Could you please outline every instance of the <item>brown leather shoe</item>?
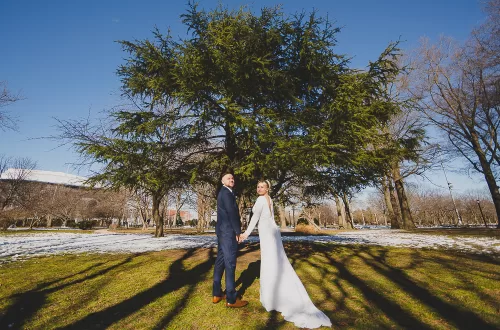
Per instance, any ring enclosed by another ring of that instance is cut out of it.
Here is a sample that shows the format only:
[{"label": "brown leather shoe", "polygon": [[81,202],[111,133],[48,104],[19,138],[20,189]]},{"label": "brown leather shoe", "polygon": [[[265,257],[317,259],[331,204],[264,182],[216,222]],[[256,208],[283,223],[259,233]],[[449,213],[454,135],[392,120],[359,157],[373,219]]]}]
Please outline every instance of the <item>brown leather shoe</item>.
[{"label": "brown leather shoe", "polygon": [[218,303],[223,300],[226,299],[226,295],[224,294],[222,297],[218,296],[213,296],[213,302],[214,304]]},{"label": "brown leather shoe", "polygon": [[238,298],[237,298],[235,302],[236,303],[231,304],[226,302],[226,307],[234,308],[238,308],[246,306],[248,303],[248,301],[242,300]]}]

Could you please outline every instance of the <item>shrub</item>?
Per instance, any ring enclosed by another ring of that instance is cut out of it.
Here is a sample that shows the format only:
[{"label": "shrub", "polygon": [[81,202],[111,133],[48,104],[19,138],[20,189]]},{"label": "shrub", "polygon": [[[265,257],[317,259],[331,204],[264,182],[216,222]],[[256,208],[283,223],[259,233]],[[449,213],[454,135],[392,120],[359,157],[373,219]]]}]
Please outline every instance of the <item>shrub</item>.
[{"label": "shrub", "polygon": [[302,225],[307,225],[305,226],[309,225],[308,221],[304,218],[299,218],[297,221],[297,226]]},{"label": "shrub", "polygon": [[182,219],[179,214],[178,214],[176,218],[175,226],[178,227],[182,227],[184,224],[182,220]]},{"label": "shrub", "polygon": [[67,220],[66,223],[66,227],[75,228],[77,227],[77,224],[75,220]]},{"label": "shrub", "polygon": [[308,235],[315,235],[320,234],[322,233],[313,226],[308,224],[306,225],[302,224],[298,224],[295,229],[295,233],[296,232]]},{"label": "shrub", "polygon": [[83,230],[90,230],[95,225],[97,221],[93,220],[82,220],[77,223],[78,228],[82,229]]}]

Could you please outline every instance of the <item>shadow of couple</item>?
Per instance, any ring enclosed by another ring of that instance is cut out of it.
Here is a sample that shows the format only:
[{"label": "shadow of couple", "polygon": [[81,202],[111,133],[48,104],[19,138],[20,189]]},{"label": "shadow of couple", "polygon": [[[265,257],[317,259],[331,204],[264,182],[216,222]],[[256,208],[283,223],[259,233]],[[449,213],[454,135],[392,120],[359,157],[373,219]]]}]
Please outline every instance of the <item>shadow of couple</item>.
[{"label": "shadow of couple", "polygon": [[237,289],[238,295],[242,297],[245,293],[247,289],[251,286],[256,279],[260,277],[260,273],[261,261],[257,260],[258,261],[251,262],[248,266],[240,275],[238,279],[235,284]]}]

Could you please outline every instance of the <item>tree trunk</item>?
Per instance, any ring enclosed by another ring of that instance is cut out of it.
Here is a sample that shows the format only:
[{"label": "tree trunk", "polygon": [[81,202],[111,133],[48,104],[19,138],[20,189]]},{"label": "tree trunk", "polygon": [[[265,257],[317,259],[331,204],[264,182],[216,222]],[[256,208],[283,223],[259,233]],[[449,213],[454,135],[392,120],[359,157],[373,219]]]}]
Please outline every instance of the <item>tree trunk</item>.
[{"label": "tree trunk", "polygon": [[490,163],[487,161],[486,156],[483,151],[480,144],[479,145],[477,134],[473,134],[471,141],[475,152],[479,159],[480,164],[492,198],[496,213],[497,221],[497,228],[500,228],[500,191],[492,171]]},{"label": "tree trunk", "polygon": [[391,204],[395,215],[395,217],[397,224],[395,228],[401,228],[402,222],[401,210],[399,204],[395,188],[392,181],[392,176],[390,179],[389,177],[388,185],[389,187]]},{"label": "tree trunk", "polygon": [[146,209],[143,209],[138,200],[137,204],[137,207],[141,216],[142,225],[142,229],[143,231],[147,230],[147,220],[148,216],[147,211],[147,206]]},{"label": "tree trunk", "polygon": [[157,194],[152,194],[152,206],[153,220],[156,225],[155,233],[155,237],[163,237],[164,235],[164,228],[163,217],[160,217],[159,210],[160,203],[162,198],[161,197],[156,195]]},{"label": "tree trunk", "polygon": [[341,228],[345,228],[345,220],[344,216],[342,212],[342,207],[339,196],[335,192],[334,196],[336,205],[338,219],[339,229]]},{"label": "tree trunk", "polygon": [[349,205],[350,205],[347,196],[348,195],[344,193],[343,195],[342,193],[342,198],[345,208],[345,212],[347,220],[347,228],[350,229],[355,229],[353,220]]},{"label": "tree trunk", "polygon": [[308,223],[312,226],[318,231],[322,230],[321,229],[314,221],[315,220],[308,217],[307,219]]},{"label": "tree trunk", "polygon": [[31,219],[30,224],[30,230],[32,230],[34,225],[38,222],[38,216],[35,216]]},{"label": "tree trunk", "polygon": [[286,229],[286,222],[285,211],[285,207],[281,204],[278,205],[278,206],[280,222],[281,222],[281,227],[282,229]]},{"label": "tree trunk", "polygon": [[381,181],[383,190],[385,205],[386,203],[386,208],[390,221],[391,225],[391,229],[399,229],[400,226],[397,215],[396,216],[394,205],[396,202],[394,197],[392,185],[391,178],[387,176],[384,176]]},{"label": "tree trunk", "polygon": [[197,231],[202,232],[204,231],[204,223],[205,219],[204,208],[204,202],[203,197],[201,193],[197,192],[197,214],[198,220],[197,227]]},{"label": "tree trunk", "polygon": [[441,220],[441,211],[438,211],[436,219],[438,223],[439,226],[443,226],[443,224]]},{"label": "tree trunk", "polygon": [[46,226],[49,228],[52,227],[52,216],[53,215],[49,214],[47,216],[47,222]]},{"label": "tree trunk", "polygon": [[395,186],[399,202],[400,210],[401,208],[402,221],[403,225],[401,226],[405,229],[412,229],[416,228],[412,218],[408,200],[405,192],[403,180],[400,173],[399,163],[396,163],[393,168],[392,172]]}]

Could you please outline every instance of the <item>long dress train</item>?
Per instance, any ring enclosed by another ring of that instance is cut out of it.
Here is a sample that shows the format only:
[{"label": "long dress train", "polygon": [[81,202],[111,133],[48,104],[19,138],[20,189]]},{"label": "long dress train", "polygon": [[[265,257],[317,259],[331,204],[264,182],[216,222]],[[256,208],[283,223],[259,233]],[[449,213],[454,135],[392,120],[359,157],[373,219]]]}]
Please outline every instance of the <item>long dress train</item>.
[{"label": "long dress train", "polygon": [[281,312],[285,320],[292,322],[298,327],[315,328],[322,326],[331,326],[331,321],[325,314],[315,307],[304,287],[301,281],[294,270],[287,257],[282,243],[280,231],[275,222],[272,204],[268,204],[267,198],[263,196],[259,196],[253,208],[253,215],[245,234],[250,234],[258,221],[258,226],[261,254],[260,283],[260,300],[262,304],[267,311],[275,310]]}]

